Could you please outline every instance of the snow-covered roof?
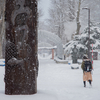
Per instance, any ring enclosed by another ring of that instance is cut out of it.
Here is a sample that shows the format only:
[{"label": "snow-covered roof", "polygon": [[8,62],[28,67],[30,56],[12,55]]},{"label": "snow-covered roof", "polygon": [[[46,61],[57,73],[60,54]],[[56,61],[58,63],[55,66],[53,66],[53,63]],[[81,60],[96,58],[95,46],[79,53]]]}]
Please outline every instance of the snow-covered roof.
[{"label": "snow-covered roof", "polygon": [[39,44],[38,42],[38,47],[52,47],[52,45],[48,43],[44,42],[40,42]]}]

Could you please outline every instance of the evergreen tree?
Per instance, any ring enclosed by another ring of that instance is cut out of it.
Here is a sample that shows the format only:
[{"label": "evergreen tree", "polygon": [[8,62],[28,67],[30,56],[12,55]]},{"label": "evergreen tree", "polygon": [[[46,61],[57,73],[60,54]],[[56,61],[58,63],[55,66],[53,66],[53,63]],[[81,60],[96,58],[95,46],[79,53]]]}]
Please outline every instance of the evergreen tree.
[{"label": "evergreen tree", "polygon": [[[68,42],[65,46],[65,51],[64,51],[66,54],[67,55],[71,54],[71,51],[74,45],[76,45],[78,49],[79,54],[79,58],[82,58],[83,54],[86,53],[87,53],[88,47],[88,27],[86,27],[83,32],[79,35],[75,35],[73,40]],[[93,50],[97,50],[100,49],[100,29],[97,25],[96,27],[92,22],[90,25],[90,50],[92,50],[92,43],[93,45]]]}]

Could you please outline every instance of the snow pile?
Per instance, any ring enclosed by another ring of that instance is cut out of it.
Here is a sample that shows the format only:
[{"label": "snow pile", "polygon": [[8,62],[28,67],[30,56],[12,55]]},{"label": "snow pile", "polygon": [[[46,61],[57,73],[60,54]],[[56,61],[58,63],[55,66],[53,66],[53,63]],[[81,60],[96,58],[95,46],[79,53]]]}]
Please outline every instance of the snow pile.
[{"label": "snow pile", "polygon": [[52,54],[44,53],[40,54],[38,54],[38,58],[41,59],[51,59],[52,58]]},{"label": "snow pile", "polygon": [[57,64],[58,63],[68,64],[68,60],[63,60],[56,57],[55,56],[54,60]]}]

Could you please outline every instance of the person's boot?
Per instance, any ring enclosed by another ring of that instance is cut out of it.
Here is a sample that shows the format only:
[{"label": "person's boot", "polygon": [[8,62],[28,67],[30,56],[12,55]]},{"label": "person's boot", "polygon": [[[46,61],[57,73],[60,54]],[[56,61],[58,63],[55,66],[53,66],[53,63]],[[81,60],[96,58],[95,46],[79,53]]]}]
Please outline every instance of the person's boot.
[{"label": "person's boot", "polygon": [[88,87],[92,87],[91,80],[89,80],[89,81],[90,86]]},{"label": "person's boot", "polygon": [[85,88],[86,86],[86,81],[83,81],[84,85]]}]

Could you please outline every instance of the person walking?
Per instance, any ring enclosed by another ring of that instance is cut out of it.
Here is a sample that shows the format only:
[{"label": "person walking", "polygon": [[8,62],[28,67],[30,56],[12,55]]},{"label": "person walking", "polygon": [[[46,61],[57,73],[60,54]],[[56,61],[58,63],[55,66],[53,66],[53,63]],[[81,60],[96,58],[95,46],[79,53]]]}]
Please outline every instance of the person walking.
[{"label": "person walking", "polygon": [[92,64],[90,58],[89,60],[87,55],[84,55],[83,57],[83,61],[81,67],[83,71],[83,83],[85,88],[86,86],[86,81],[88,81],[90,85],[91,88],[92,84],[92,73],[91,75],[92,68]]}]

